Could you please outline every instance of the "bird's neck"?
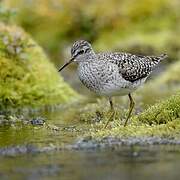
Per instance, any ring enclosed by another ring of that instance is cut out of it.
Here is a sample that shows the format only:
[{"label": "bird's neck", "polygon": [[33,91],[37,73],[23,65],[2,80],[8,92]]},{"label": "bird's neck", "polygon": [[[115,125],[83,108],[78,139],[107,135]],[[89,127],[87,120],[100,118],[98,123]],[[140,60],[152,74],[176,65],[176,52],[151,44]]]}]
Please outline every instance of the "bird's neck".
[{"label": "bird's neck", "polygon": [[88,60],[92,60],[96,58],[96,53],[92,50],[88,52],[85,54],[85,59]]},{"label": "bird's neck", "polygon": [[87,64],[85,63],[90,63],[94,61],[97,57],[97,55],[93,52],[95,51],[90,51],[92,52],[89,52],[78,57],[77,62],[80,64],[85,64],[83,63]]}]

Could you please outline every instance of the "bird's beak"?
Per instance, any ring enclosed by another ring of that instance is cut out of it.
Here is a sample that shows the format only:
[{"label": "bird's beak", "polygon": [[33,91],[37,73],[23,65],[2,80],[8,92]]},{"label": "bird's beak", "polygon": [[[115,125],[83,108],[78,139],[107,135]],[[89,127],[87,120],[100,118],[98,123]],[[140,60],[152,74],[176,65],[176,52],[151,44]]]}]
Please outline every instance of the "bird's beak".
[{"label": "bird's beak", "polygon": [[75,57],[72,57],[69,61],[62,66],[58,71],[59,72],[64,69],[64,68],[70,64],[74,61]]}]

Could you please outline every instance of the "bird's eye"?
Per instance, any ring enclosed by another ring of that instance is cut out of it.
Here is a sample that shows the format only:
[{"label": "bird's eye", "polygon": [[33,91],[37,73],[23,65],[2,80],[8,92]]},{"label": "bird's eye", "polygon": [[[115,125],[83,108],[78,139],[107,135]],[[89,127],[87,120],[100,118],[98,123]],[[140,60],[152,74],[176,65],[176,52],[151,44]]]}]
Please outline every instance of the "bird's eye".
[{"label": "bird's eye", "polygon": [[79,54],[83,54],[84,52],[84,50],[81,50],[77,53]]}]

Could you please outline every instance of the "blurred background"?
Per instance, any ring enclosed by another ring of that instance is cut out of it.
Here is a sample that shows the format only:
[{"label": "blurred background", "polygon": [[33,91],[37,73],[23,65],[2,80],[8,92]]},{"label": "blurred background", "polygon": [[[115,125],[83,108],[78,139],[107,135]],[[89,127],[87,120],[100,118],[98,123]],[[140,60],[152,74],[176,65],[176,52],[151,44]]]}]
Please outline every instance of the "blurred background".
[{"label": "blurred background", "polygon": [[[167,53],[169,57],[164,66],[167,67],[171,63],[178,60],[180,56],[180,0],[72,0],[1,0],[0,16],[1,20],[10,23],[15,23],[23,27],[44,49],[57,68],[70,58],[70,49],[73,42],[78,39],[84,39],[92,42],[95,52],[104,51],[126,51],[132,53],[150,55],[157,55],[163,53]],[[81,88],[78,78],[74,75],[76,67],[76,65],[72,65],[63,71],[64,78],[79,92]]]}]

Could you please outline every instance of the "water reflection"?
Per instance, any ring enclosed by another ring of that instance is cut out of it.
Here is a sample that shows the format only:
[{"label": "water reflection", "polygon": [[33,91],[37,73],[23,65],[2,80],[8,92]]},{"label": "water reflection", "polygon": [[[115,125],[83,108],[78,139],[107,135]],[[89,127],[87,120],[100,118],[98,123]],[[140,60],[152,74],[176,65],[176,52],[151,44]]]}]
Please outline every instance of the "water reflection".
[{"label": "water reflection", "polygon": [[[34,154],[26,155],[15,157],[0,157],[1,164],[0,165],[0,170],[1,176],[4,179],[8,178],[13,179],[76,179],[84,179],[88,180],[93,179],[103,179],[107,180],[112,179],[116,180],[117,179],[138,180],[145,179],[178,179],[180,174],[179,170],[180,162],[180,155],[179,150],[175,151],[176,148],[174,147],[152,146],[154,147],[127,147],[114,151],[110,150],[92,151],[68,151],[56,152],[45,154]],[[170,151],[171,149],[175,149],[171,152]]]}]

